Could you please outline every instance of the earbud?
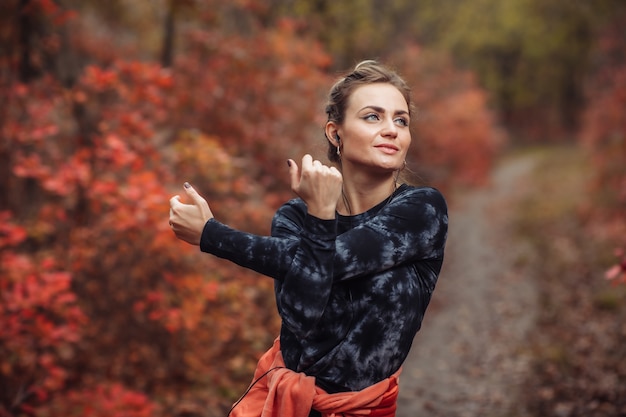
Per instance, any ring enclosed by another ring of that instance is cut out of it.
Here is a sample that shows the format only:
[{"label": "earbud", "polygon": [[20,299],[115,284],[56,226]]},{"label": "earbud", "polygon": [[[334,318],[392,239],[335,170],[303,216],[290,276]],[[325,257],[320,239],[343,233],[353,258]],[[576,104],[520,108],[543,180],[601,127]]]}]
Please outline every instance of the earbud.
[{"label": "earbud", "polygon": [[334,136],[337,142],[337,146],[336,151],[338,159],[339,158],[341,158],[341,152],[340,147],[341,149],[340,142],[340,138],[338,134],[336,132]]}]

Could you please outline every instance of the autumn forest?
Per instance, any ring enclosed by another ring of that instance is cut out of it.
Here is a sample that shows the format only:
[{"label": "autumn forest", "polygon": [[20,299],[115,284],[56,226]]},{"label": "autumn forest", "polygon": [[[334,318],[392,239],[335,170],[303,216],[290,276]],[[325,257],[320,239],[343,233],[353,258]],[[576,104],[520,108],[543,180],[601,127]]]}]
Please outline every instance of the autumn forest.
[{"label": "autumn forest", "polygon": [[504,153],[542,146],[572,146],[586,154],[594,171],[586,185],[595,202],[579,209],[589,230],[606,248],[597,263],[616,288],[626,285],[626,27],[626,4],[620,0],[470,0],[383,1],[379,0],[156,0],[3,0],[0,4],[0,417],[223,416],[247,386],[259,356],[271,343],[279,329],[271,280],[210,256],[175,239],[168,225],[169,200],[187,180],[209,200],[217,218],[242,230],[267,235],[273,212],[290,197],[286,160],[310,153],[325,161],[324,94],[338,76],[362,59],[378,59],[398,69],[411,85],[418,116],[411,126],[414,140],[405,173],[410,181],[432,184],[445,192],[453,206],[455,193],[484,187],[495,163]]}]

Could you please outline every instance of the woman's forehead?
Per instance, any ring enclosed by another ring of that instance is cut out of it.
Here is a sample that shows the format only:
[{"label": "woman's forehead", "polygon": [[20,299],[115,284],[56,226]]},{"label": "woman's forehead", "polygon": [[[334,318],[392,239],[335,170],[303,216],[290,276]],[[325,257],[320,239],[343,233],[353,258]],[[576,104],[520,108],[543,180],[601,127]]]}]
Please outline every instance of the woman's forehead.
[{"label": "woman's forehead", "polygon": [[408,112],[408,105],[402,93],[394,86],[388,83],[376,83],[359,86],[353,91],[349,99],[348,108],[353,111],[358,111],[363,108],[368,107],[377,107],[394,112],[401,111]]}]

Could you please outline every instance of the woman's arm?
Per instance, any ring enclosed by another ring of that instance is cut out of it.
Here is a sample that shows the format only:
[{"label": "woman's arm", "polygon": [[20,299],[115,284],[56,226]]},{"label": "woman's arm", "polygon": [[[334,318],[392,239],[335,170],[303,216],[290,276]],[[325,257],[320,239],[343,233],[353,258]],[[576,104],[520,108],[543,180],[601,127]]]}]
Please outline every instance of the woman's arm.
[{"label": "woman's arm", "polygon": [[[335,252],[333,269],[335,281],[357,278],[361,276],[384,271],[399,265],[420,260],[442,258],[447,234],[448,222],[447,205],[440,192],[432,188],[410,188],[393,198],[391,202],[369,220],[337,236],[335,240]],[[302,202],[294,200],[281,208],[274,218],[272,226],[272,236],[287,239],[296,239],[306,217],[302,210]],[[274,277],[279,279],[285,269]],[[281,265],[275,265],[280,271]],[[289,265],[287,260],[282,265]]]},{"label": "woman's arm", "polygon": [[[408,189],[397,196],[372,219],[338,236],[333,236],[337,220],[322,220],[306,213],[306,204],[300,200],[293,200],[279,209],[273,220],[271,237],[259,236],[235,230],[212,219],[205,226],[200,245],[201,250],[229,260],[281,281],[293,268],[298,250],[313,251],[316,242],[332,238],[334,246],[332,252],[334,281],[357,278],[364,275],[383,271],[408,262],[442,257],[447,231],[447,207],[442,195],[437,190],[430,188]],[[320,256],[314,255],[305,269],[319,268],[316,263]],[[296,267],[304,269],[303,262],[307,261],[300,256]],[[325,249],[326,256],[330,255]]]}]

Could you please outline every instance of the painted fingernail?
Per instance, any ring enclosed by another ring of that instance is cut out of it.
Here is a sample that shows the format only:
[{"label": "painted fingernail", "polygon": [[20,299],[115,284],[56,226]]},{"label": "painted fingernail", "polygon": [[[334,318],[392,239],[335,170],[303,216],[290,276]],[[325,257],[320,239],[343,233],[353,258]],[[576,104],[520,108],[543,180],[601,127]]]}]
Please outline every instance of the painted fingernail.
[{"label": "painted fingernail", "polygon": [[185,182],[184,185],[185,188],[189,188],[192,186],[187,182]]},{"label": "painted fingernail", "polygon": [[291,166],[291,160],[287,160],[287,164],[290,168]]}]

